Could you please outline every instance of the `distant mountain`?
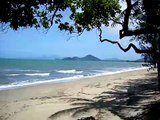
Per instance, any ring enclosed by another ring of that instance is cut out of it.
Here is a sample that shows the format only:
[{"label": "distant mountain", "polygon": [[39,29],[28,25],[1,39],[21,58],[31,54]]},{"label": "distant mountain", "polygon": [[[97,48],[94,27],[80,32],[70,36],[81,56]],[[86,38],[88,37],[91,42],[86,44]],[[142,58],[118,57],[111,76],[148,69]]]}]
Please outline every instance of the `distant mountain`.
[{"label": "distant mountain", "polygon": [[135,61],[136,62],[144,62],[144,58],[142,58]]},{"label": "distant mountain", "polygon": [[100,61],[100,59],[92,55],[87,55],[87,56],[80,58],[83,60],[87,60],[96,61]]},{"label": "distant mountain", "polygon": [[66,57],[61,60],[75,60],[88,61],[100,61],[100,59],[92,55],[88,55],[86,56],[79,58],[81,57]]},{"label": "distant mountain", "polygon": [[61,60],[78,60],[82,58],[77,57],[66,57]]},{"label": "distant mountain", "polygon": [[136,62],[151,62],[152,60],[148,58],[145,59],[143,58],[136,60]]}]

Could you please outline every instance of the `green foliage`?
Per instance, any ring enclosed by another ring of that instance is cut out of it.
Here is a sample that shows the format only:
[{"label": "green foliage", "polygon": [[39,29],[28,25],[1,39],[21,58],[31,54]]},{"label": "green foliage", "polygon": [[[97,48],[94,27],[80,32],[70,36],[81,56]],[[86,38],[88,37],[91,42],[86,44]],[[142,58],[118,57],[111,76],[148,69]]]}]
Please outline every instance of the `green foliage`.
[{"label": "green foliage", "polygon": [[51,26],[51,22],[53,21],[52,15],[56,17],[56,22],[59,22],[62,17],[62,15],[58,14],[54,14],[55,11],[63,11],[68,7],[69,7],[67,2],[65,2],[66,0],[27,0],[3,0],[1,1],[0,10],[0,22],[2,23],[9,24],[9,26],[15,30],[16,30],[21,27],[35,27],[37,28],[43,26],[44,28],[48,28]]},{"label": "green foliage", "polygon": [[[106,26],[108,26],[111,19],[115,18],[118,13],[120,13],[120,8],[119,1],[117,0],[1,0],[0,9],[0,23],[3,23],[9,25],[12,29],[16,30],[21,27],[37,27],[35,28],[43,27],[46,29],[50,28],[53,24],[58,24],[60,30],[66,30],[70,32],[70,33],[77,32],[81,32],[85,29],[89,31],[91,29],[100,27],[103,23]],[[62,12],[67,11],[68,18],[69,18],[71,22],[69,23],[66,21],[62,20],[63,17]]]},{"label": "green foliage", "polygon": [[83,0],[80,4],[81,11],[79,12],[72,13],[73,15],[72,19],[75,21],[75,25],[77,29],[78,32],[81,32],[82,29],[85,29],[89,31],[94,28],[102,27],[100,26],[103,25],[107,26],[109,25],[109,21],[111,21],[111,19],[116,17],[116,14],[120,13],[120,7],[118,3],[118,0]]}]

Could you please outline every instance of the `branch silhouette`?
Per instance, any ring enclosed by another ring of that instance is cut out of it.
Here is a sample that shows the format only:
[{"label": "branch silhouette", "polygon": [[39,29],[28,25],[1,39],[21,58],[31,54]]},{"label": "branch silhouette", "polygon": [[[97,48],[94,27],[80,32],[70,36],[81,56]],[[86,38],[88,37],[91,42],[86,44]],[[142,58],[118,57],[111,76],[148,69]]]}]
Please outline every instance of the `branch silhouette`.
[{"label": "branch silhouette", "polygon": [[153,53],[153,51],[149,50],[143,50],[139,49],[132,43],[129,44],[127,48],[123,48],[120,44],[120,43],[116,41],[112,41],[107,39],[99,40],[102,42],[108,42],[113,44],[117,44],[122,51],[126,52],[130,50],[132,48],[133,48],[135,52],[140,54],[141,53]]},{"label": "branch silhouette", "polygon": [[108,42],[113,44],[117,44],[120,49],[125,52],[129,51],[132,47],[133,48],[135,52],[139,54],[144,53],[148,53],[146,54],[150,53],[151,54],[155,51],[151,50],[146,50],[148,49],[143,50],[138,48],[132,43],[129,44],[127,48],[123,48],[118,41],[114,41],[107,39],[102,39],[102,30],[99,26],[98,31],[99,29],[99,36],[100,42]]}]

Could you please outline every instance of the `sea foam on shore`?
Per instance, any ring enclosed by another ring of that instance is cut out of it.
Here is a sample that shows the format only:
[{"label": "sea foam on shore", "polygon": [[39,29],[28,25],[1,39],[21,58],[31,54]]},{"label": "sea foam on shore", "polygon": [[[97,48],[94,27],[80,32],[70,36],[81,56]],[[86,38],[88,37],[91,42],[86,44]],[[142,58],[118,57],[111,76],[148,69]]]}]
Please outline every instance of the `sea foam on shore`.
[{"label": "sea foam on shore", "polygon": [[[93,74],[83,75],[83,71],[71,70],[61,70],[57,71],[57,72],[65,74],[70,74],[74,73],[73,76],[59,78],[49,79],[45,79],[45,78],[42,80],[36,79],[32,80],[24,81],[15,82],[10,84],[4,85],[0,85],[0,90],[14,89],[20,87],[32,85],[38,84],[51,83],[70,82],[69,81],[81,79],[85,78],[89,78],[101,76],[108,75],[118,74],[120,73],[133,71],[147,69],[146,67],[141,67],[137,68],[133,68],[123,69],[115,71],[99,71]],[[23,75],[30,76],[48,76],[51,74],[49,73],[31,73],[29,74],[25,74]],[[20,74],[10,74],[10,76],[17,76]],[[81,73],[80,75],[78,74]],[[75,75],[76,74],[78,75]]]}]

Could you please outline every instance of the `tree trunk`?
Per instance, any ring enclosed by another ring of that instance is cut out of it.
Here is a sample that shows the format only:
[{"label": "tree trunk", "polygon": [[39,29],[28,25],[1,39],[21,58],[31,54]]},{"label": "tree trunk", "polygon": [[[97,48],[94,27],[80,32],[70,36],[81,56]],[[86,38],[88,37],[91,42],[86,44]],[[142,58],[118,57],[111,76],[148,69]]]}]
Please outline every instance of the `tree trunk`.
[{"label": "tree trunk", "polygon": [[157,77],[158,81],[158,88],[160,92],[160,34],[158,34],[159,38],[158,39],[158,49],[157,62],[157,66],[158,78]]},{"label": "tree trunk", "polygon": [[157,65],[158,79],[157,77],[158,81],[158,88],[160,91],[160,62],[158,62]]},{"label": "tree trunk", "polygon": [[[158,78],[157,77],[158,81],[158,88],[160,92],[160,37],[158,40],[158,53],[157,58],[158,56],[157,62],[157,66]],[[160,35],[160,34],[159,33],[159,35]]]}]

